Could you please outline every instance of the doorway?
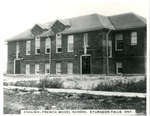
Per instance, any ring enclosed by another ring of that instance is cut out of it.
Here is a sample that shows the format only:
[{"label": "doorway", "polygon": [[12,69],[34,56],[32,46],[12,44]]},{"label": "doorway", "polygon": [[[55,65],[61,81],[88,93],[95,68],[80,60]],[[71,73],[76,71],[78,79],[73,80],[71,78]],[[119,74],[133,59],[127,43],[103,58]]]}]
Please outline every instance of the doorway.
[{"label": "doorway", "polygon": [[89,55],[82,55],[81,58],[81,73],[84,74],[91,74],[91,56]]},{"label": "doorway", "polygon": [[21,73],[20,70],[20,60],[15,60],[15,74],[20,74]]}]

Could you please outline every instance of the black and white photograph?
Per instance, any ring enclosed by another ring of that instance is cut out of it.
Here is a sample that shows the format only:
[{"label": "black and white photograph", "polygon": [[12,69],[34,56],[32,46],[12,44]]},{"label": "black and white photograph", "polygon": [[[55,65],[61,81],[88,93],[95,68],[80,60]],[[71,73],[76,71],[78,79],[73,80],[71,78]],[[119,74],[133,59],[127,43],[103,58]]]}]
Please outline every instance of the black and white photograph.
[{"label": "black and white photograph", "polygon": [[0,3],[0,12],[1,16],[0,23],[0,34],[1,64],[0,68],[1,74],[1,104],[2,114],[33,115],[85,115],[98,116],[102,115],[115,116],[148,116],[149,110],[148,104],[149,82],[148,75],[149,63],[148,58],[149,48],[148,44],[149,32],[149,0],[62,0],[2,0]]}]

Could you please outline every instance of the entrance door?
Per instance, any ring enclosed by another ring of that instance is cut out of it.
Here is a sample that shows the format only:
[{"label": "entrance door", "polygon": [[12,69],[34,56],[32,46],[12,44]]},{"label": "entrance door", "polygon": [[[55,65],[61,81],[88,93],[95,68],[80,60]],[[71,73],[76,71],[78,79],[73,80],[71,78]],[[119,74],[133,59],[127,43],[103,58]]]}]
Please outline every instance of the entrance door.
[{"label": "entrance door", "polygon": [[20,74],[20,60],[15,60],[15,74]]},{"label": "entrance door", "polygon": [[90,63],[91,59],[91,56],[82,56],[82,74],[90,74],[91,72],[91,61]]}]

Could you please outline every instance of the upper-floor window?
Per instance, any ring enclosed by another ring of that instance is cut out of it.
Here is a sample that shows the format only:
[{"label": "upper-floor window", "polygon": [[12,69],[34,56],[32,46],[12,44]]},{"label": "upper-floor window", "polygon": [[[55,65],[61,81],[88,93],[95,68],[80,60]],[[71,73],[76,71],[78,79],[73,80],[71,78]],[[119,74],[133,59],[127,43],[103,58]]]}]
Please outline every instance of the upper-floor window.
[{"label": "upper-floor window", "polygon": [[56,34],[56,53],[61,53],[62,51],[62,45],[61,34]]},{"label": "upper-floor window", "polygon": [[26,41],[26,55],[30,55],[31,53],[31,41]]},{"label": "upper-floor window", "polygon": [[110,39],[108,42],[108,55],[111,59],[112,55],[112,41]]},{"label": "upper-floor window", "polygon": [[19,58],[19,54],[20,50],[19,42],[16,42],[16,58]]},{"label": "upper-floor window", "polygon": [[73,48],[73,44],[74,38],[73,40],[74,36],[72,35],[68,35],[68,52],[73,52],[74,46]]},{"label": "upper-floor window", "polygon": [[132,32],[131,35],[131,45],[137,45],[137,32]]},{"label": "upper-floor window", "polygon": [[51,51],[51,39],[50,38],[46,38],[45,43],[45,54],[49,54]]},{"label": "upper-floor window", "polygon": [[48,63],[46,64],[45,65],[45,74],[49,74],[50,72],[50,64]]},{"label": "upper-floor window", "polygon": [[84,47],[88,47],[88,33],[84,33]]},{"label": "upper-floor window", "polygon": [[40,54],[40,37],[36,37],[35,40],[35,54]]},{"label": "upper-floor window", "polygon": [[115,50],[118,51],[122,51],[123,49],[123,35],[121,34],[116,34],[115,37]]}]

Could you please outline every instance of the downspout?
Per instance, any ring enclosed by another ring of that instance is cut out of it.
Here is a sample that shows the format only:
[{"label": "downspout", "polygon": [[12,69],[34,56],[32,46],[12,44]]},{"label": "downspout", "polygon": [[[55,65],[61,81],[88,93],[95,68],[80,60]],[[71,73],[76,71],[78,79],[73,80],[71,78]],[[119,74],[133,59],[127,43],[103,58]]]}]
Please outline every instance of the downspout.
[{"label": "downspout", "polygon": [[113,30],[108,30],[108,32],[106,34],[106,75],[110,74],[109,73],[109,53],[108,55],[109,51],[108,52],[109,48],[108,50],[109,44],[109,38],[110,32]]},{"label": "downspout", "polygon": [[49,75],[51,72],[51,58],[52,54],[51,50],[52,52],[51,47],[51,39],[47,34],[47,36],[50,40],[50,47],[49,60],[49,66],[50,64],[49,68],[50,66],[50,70]]}]

